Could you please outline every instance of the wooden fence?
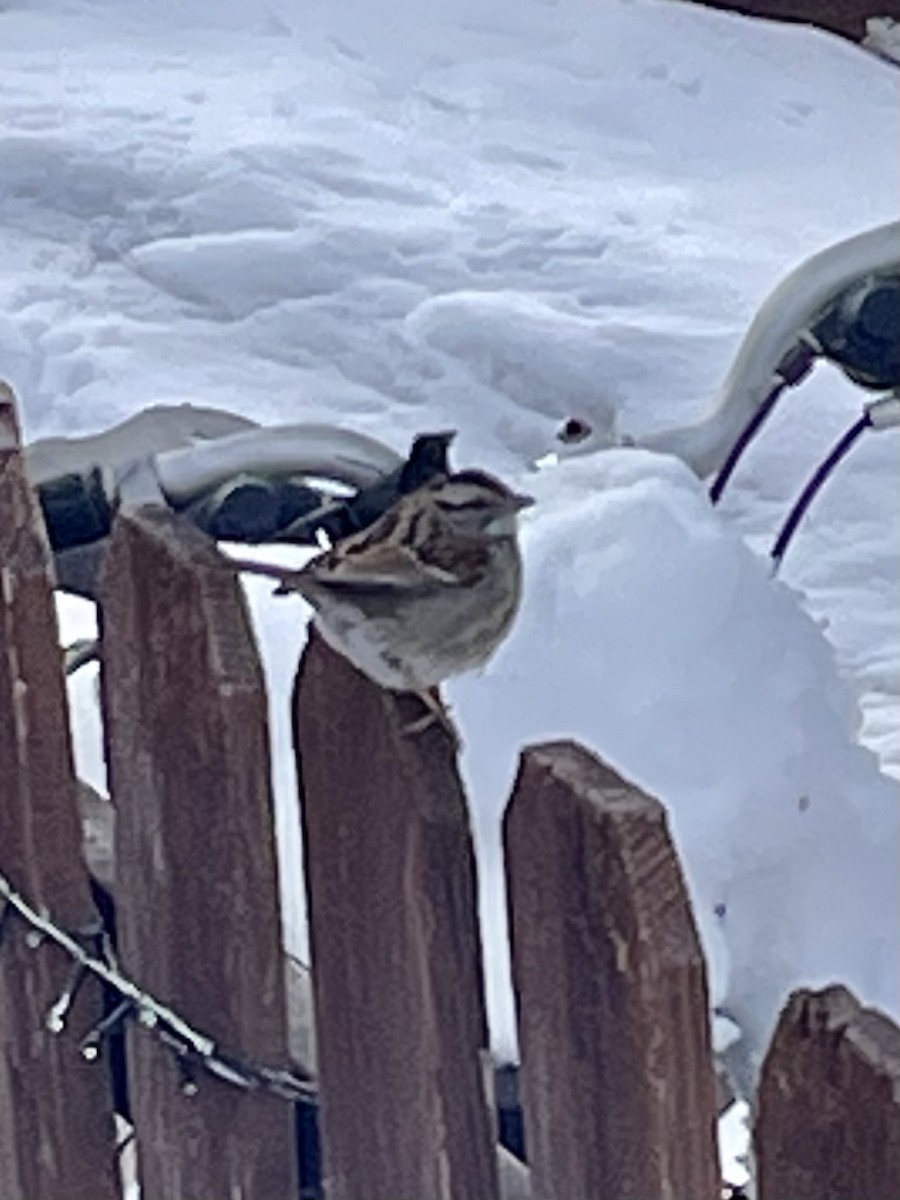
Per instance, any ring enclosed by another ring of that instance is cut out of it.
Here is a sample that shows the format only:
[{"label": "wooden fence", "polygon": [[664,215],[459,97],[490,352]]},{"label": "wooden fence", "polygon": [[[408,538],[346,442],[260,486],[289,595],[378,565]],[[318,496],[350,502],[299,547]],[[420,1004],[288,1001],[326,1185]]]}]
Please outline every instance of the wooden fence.
[{"label": "wooden fence", "polygon": [[[405,730],[417,702],[380,692],[313,636],[300,664],[294,700],[316,1011],[318,1118],[326,1200],[703,1200],[718,1198],[715,1083],[708,1031],[705,966],[663,809],[577,744],[562,742],[526,748],[505,819],[506,864],[522,1060],[521,1089],[529,1173],[497,1153],[476,911],[476,879],[468,813],[450,737],[437,725],[411,737]],[[264,686],[241,588],[210,543],[168,513],[144,510],[119,514],[102,585],[103,711],[116,826],[114,887],[119,971],[214,1042],[217,1060],[301,1072],[289,1048],[279,919]],[[12,408],[0,395],[0,872],[23,899],[89,949],[96,948],[99,917],[82,857],[63,682],[46,545],[34,499],[23,477]],[[762,1072],[756,1129],[760,1200],[890,1200],[900,1173],[900,1030],[835,987],[789,999]],[[111,1093],[104,1064],[85,1061],[77,1046],[109,1010],[110,998],[90,975],[78,990],[65,1022],[45,1019],[70,983],[71,958],[49,939],[37,945],[23,908],[6,903],[0,961],[0,1197],[4,1200],[108,1200],[119,1195]],[[127,1025],[128,1091],[143,1200],[282,1200],[319,1195],[309,1117],[284,1096],[214,1074],[138,1002]]]},{"label": "wooden fence", "polygon": [[857,42],[863,38],[866,32],[866,19],[875,16],[885,16],[900,17],[900,8],[895,0],[698,0],[708,6],[739,12],[745,15],[772,20],[779,20],[817,26],[830,31],[841,34]]}]

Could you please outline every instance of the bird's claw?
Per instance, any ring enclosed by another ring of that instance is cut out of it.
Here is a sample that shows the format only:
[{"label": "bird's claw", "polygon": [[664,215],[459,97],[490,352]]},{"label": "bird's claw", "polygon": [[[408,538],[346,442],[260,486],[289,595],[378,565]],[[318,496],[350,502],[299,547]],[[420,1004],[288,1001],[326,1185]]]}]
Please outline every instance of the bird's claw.
[{"label": "bird's claw", "polygon": [[443,704],[437,688],[413,693],[422,703],[426,710],[422,716],[405,725],[402,731],[404,735],[413,736],[437,724],[449,735],[457,752],[461,747],[461,739],[447,707]]}]

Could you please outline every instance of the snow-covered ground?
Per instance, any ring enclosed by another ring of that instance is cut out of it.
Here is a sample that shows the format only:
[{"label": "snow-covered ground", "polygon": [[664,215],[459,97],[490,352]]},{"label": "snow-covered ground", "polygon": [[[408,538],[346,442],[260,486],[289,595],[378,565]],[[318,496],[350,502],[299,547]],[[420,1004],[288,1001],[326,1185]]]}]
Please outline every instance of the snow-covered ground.
[{"label": "snow-covered ground", "polygon": [[[823,32],[770,25],[667,0],[410,0],[238,3],[233,0],[13,0],[0,8],[0,369],[20,392],[28,437],[93,432],[153,402],[189,399],[270,422],[334,419],[405,449],[415,431],[457,427],[456,462],[487,466],[540,499],[524,523],[528,592],[517,630],[486,672],[447,689],[460,723],[480,851],[491,1026],[498,1051],[514,1051],[498,831],[502,807],[523,741],[575,735],[667,803],[710,956],[714,996],[739,1025],[749,1072],[789,987],[838,979],[898,1015],[897,883],[900,663],[896,432],[865,438],[814,507],[775,583],[762,554],[807,473],[858,412],[863,394],[825,368],[785,403],[741,467],[721,511],[710,511],[702,488],[679,462],[637,451],[601,451],[534,472],[566,415],[640,434],[701,415],[724,375],[754,310],[785,273],[817,249],[896,215],[900,79],[895,68]],[[270,677],[282,852],[296,863],[298,846],[286,698],[303,635],[300,600],[274,601],[266,584],[248,583]],[[73,686],[80,767],[95,783],[103,780],[89,672]],[[286,897],[286,940],[304,953],[301,897]],[[66,634],[82,633],[90,616],[67,604]]]}]

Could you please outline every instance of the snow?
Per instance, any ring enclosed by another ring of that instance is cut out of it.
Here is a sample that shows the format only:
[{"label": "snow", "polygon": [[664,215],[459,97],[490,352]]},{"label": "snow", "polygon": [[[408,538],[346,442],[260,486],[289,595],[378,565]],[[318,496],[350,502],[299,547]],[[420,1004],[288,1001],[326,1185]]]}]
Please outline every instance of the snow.
[{"label": "snow", "polygon": [[[739,1063],[748,1077],[789,987],[838,979],[897,1015],[897,942],[886,915],[896,911],[897,794],[890,777],[900,774],[896,431],[867,436],[818,499],[775,583],[763,555],[805,477],[859,410],[863,393],[823,368],[781,407],[715,513],[681,464],[642,452],[594,452],[534,473],[566,415],[588,419],[602,441],[616,429],[639,434],[698,418],[723,379],[754,311],[785,274],[814,251],[896,215],[899,76],[889,64],[820,31],[755,22],[671,0],[480,0],[306,2],[33,0],[0,10],[0,364],[21,395],[28,437],[93,432],[173,396],[270,422],[337,420],[404,451],[415,431],[458,427],[456,461],[491,468],[541,501],[524,523],[528,595],[515,633],[486,672],[448,688],[461,729],[480,854],[492,1038],[500,1053],[515,1050],[497,840],[499,811],[523,740],[575,735],[666,802],[710,956],[714,996],[741,1028]],[[247,582],[270,679],[282,863],[299,861],[286,697],[304,633],[301,601],[273,601],[265,584]],[[85,671],[72,686],[80,768],[102,783],[93,680]],[[286,895],[286,939],[294,951],[306,949],[300,896]],[[66,636],[86,634],[92,614],[67,601]]]},{"label": "snow", "polygon": [[[525,518],[526,561],[537,586],[529,589],[515,630],[482,679],[464,678],[447,688],[463,730],[491,729],[486,747],[473,747],[462,761],[474,797],[489,894],[492,960],[502,958],[502,870],[497,833],[503,800],[511,784],[518,746],[544,738],[575,737],[596,748],[628,778],[666,801],[712,964],[713,998],[741,1027],[750,1055],[765,1046],[779,1001],[800,978],[813,985],[847,977],[882,1005],[897,1009],[896,963],[883,918],[898,905],[896,788],[878,772],[871,752],[853,745],[859,719],[821,632],[785,584],[771,580],[766,568],[710,506],[685,466],[638,451],[612,451],[568,463],[564,481],[546,472],[530,485],[538,498],[533,525]],[[508,992],[494,971],[489,980],[495,1028],[510,1029],[514,1020]]]}]

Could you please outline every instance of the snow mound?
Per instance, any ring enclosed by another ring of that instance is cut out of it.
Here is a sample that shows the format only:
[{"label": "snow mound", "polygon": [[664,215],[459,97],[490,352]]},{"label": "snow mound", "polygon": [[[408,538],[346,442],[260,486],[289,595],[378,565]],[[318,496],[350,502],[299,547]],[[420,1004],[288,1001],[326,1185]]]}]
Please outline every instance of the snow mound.
[{"label": "snow mound", "polygon": [[815,983],[838,978],[896,1012],[900,1004],[893,962],[885,950],[883,919],[900,901],[896,864],[900,841],[900,816],[894,787],[879,771],[875,757],[856,743],[859,713],[837,671],[832,650],[791,589],[769,577],[768,570],[710,505],[694,477],[679,464],[638,451],[613,451],[542,473],[531,487],[539,502],[525,528],[527,588],[515,631],[481,678],[461,679],[448,689],[466,741],[463,765],[474,803],[482,850],[483,912],[489,945],[491,1011],[495,1032],[513,1027],[504,969],[507,950],[498,844],[499,819],[522,744],[560,736],[581,739],[630,779],[666,803],[711,963],[713,996],[743,1027],[749,1056],[762,1052],[783,999],[800,977]]}]

